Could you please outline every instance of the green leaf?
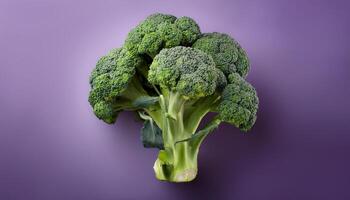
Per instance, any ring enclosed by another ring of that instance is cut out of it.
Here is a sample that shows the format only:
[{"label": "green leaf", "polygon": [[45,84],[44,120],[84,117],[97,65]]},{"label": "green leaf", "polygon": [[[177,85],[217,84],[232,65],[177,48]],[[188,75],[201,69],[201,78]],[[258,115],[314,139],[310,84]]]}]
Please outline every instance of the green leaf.
[{"label": "green leaf", "polygon": [[132,103],[134,107],[141,108],[147,108],[153,105],[159,101],[159,97],[143,96],[140,97],[133,101],[133,103]]},{"label": "green leaf", "polygon": [[153,120],[146,120],[144,123],[144,125],[141,131],[141,139],[144,147],[147,148],[153,148],[164,149],[163,139],[162,136],[162,132],[160,128],[155,124]]}]

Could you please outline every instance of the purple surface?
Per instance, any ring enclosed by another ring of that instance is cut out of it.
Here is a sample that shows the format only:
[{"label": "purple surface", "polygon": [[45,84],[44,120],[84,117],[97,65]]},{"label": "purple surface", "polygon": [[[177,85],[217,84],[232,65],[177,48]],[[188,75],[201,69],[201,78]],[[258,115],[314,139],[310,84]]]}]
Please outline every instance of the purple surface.
[{"label": "purple surface", "polygon": [[[317,199],[350,199],[350,109],[349,105],[350,91],[350,47],[349,4],[344,1],[261,0],[247,1],[199,1],[195,2],[181,1],[93,1],[18,1],[1,0],[0,6],[0,200],[57,200],[162,199],[258,199],[262,200]],[[202,146],[199,158],[199,178],[190,184],[173,184],[158,182],[154,177],[152,167],[156,157],[156,151],[144,149],[139,141],[140,124],[134,121],[130,113],[122,114],[115,126],[108,126],[95,118],[87,101],[89,88],[88,76],[98,58],[112,48],[121,45],[128,31],[146,16],[156,11],[191,16],[200,24],[203,32],[218,31],[228,33],[235,37],[247,51],[251,60],[252,69],[247,79],[257,88],[261,102],[257,123],[249,135],[243,135],[233,127],[224,124],[210,136]]]}]

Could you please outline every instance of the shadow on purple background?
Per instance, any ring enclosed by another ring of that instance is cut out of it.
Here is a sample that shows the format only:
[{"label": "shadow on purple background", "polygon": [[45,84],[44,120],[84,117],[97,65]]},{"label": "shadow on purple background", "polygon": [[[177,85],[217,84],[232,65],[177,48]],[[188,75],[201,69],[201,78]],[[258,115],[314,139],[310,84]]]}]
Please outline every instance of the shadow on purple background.
[{"label": "shadow on purple background", "polygon": [[[96,199],[100,200],[119,199],[264,199],[268,200],[277,199],[334,199],[341,200],[350,199],[350,152],[349,97],[350,52],[349,3],[345,1],[300,1],[275,0],[257,1],[175,1],[73,1],[0,1],[0,200],[56,200]],[[133,121],[132,113],[123,113],[114,126],[108,126],[95,118],[87,101],[89,88],[88,77],[98,58],[110,49],[121,45],[129,30],[148,15],[156,11],[170,13],[179,16],[185,15],[193,17],[200,25],[203,32],[225,32],[236,38],[250,55],[252,69],[247,79],[257,88],[261,103],[256,126],[245,136],[232,126],[224,125],[210,135],[202,146],[199,158],[199,178],[188,184],[174,184],[159,182],[154,178],[152,166],[157,154],[156,150],[144,149],[139,141],[140,123]]]}]

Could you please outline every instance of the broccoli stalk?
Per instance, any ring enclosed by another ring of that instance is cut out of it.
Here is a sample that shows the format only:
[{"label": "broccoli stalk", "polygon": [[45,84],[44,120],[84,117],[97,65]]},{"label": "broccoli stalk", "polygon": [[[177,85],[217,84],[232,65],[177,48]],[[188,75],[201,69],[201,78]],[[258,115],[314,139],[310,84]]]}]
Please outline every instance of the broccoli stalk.
[{"label": "broccoli stalk", "polygon": [[[196,131],[200,122],[207,112],[208,113],[211,109],[211,104],[202,104],[195,108],[191,107],[196,103],[191,100],[186,99],[178,92],[165,92],[165,94],[159,96],[159,103],[161,106],[160,121],[158,125],[162,131],[164,145],[164,149],[159,152],[158,157],[154,165],[155,176],[160,180],[165,180],[175,182],[184,182],[193,180],[197,174],[197,157],[200,145],[206,135],[212,130],[218,126],[221,120],[215,117],[205,128],[201,130],[204,134]],[[215,98],[219,98],[215,95],[211,95]],[[195,133],[197,137],[192,137]],[[210,101],[208,102],[212,103],[214,102]]]}]

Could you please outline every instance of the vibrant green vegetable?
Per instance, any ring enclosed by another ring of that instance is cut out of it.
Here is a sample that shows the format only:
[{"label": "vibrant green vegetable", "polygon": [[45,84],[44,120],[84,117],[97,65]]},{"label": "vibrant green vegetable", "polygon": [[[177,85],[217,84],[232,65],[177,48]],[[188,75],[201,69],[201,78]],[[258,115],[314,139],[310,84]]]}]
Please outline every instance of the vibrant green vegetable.
[{"label": "vibrant green vegetable", "polygon": [[[246,132],[255,124],[259,101],[255,89],[244,79],[249,71],[249,64],[247,55],[238,43],[228,35],[219,33],[209,33],[201,34],[198,26],[194,20],[188,17],[177,18],[171,15],[157,13],[148,17],[129,33],[123,47],[111,50],[107,55],[100,58],[90,77],[91,90],[89,97],[89,101],[96,116],[105,122],[111,124],[115,122],[119,112],[124,110],[137,112],[144,122],[144,126],[141,131],[141,139],[144,147],[160,149],[154,168],[156,177],[160,180],[175,182],[185,182],[193,180],[197,174],[197,158],[200,145],[204,138],[223,122],[229,123]],[[201,120],[210,112],[216,115],[202,128],[198,131]]]}]

